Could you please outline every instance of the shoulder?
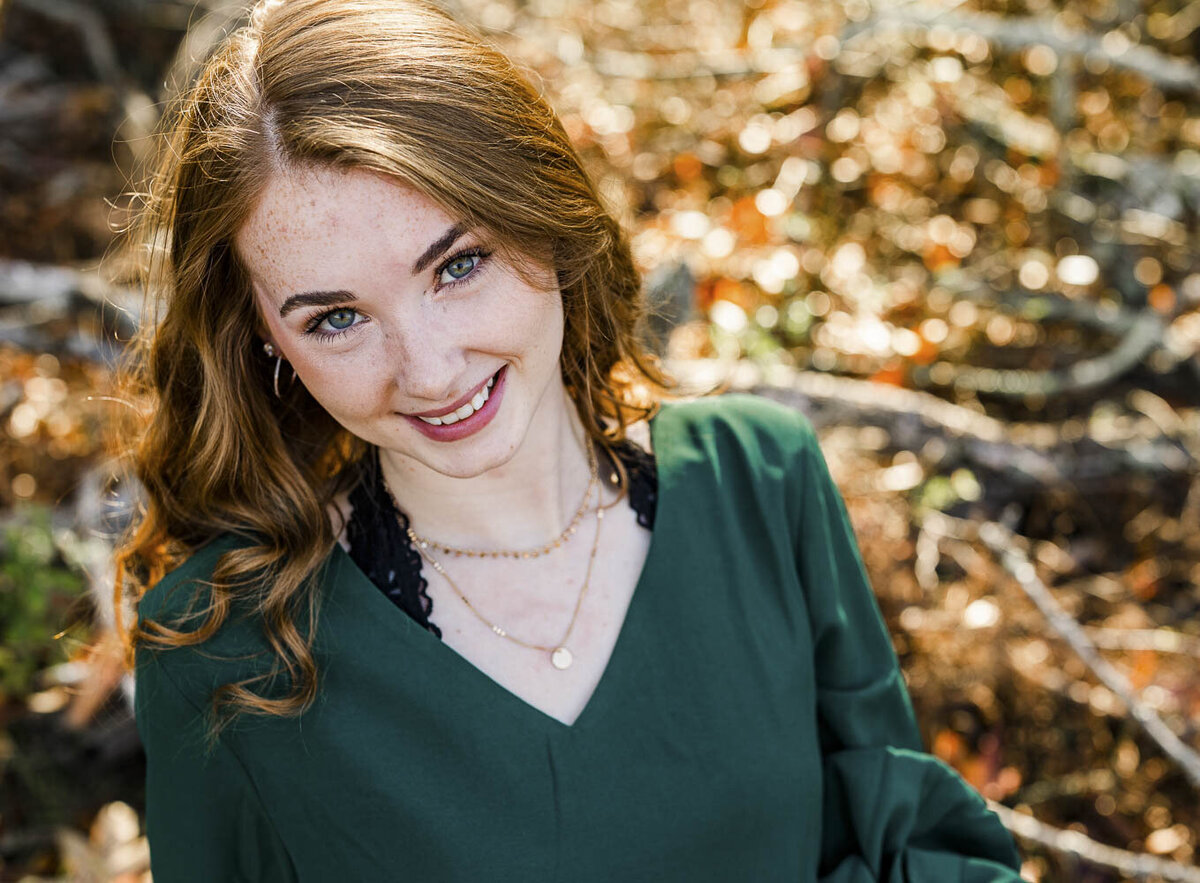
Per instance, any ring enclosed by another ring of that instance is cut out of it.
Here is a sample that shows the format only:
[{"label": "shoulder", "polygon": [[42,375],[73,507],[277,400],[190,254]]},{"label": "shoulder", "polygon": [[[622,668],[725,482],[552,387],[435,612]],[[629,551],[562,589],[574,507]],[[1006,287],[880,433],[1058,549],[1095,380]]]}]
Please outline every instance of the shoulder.
[{"label": "shoulder", "polygon": [[664,403],[658,417],[661,432],[668,436],[672,446],[701,450],[719,457],[739,456],[759,459],[767,463],[785,466],[808,452],[819,449],[815,432],[807,417],[795,409],[761,396],[737,393]]},{"label": "shoulder", "polygon": [[709,507],[718,503],[743,520],[752,512],[777,512],[779,524],[794,522],[797,499],[804,495],[807,478],[822,455],[810,420],[795,409],[761,397],[744,394],[732,394],[665,403],[655,419],[654,430],[660,481],[669,485],[676,500],[683,499],[686,506]]},{"label": "shoulder", "polygon": [[[135,648],[135,682],[137,686],[139,713],[144,711],[167,683],[196,708],[206,707],[213,690],[222,685],[271,673],[273,654],[255,603],[261,595],[263,578],[241,579],[229,598],[221,625],[203,641],[167,646],[140,637]],[[223,534],[197,549],[177,567],[146,591],[137,604],[137,623],[144,635],[185,635],[206,625],[215,599],[214,588],[225,556],[254,548],[252,539]],[[143,696],[143,687],[153,688]]]},{"label": "shoulder", "polygon": [[251,546],[250,541],[230,534],[223,534],[196,549],[176,567],[146,591],[137,603],[137,617],[139,626],[150,620],[165,625],[171,624],[182,625],[194,610],[203,607],[208,599],[213,578],[222,558],[226,553]]}]

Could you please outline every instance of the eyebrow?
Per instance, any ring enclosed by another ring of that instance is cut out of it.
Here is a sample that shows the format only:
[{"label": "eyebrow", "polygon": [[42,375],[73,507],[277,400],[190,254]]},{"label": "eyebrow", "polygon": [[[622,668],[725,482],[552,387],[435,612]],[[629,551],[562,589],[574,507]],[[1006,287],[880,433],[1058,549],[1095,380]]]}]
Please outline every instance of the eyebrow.
[{"label": "eyebrow", "polygon": [[[333,306],[358,299],[353,293],[345,290],[336,291],[315,291],[301,293],[289,296],[280,307],[279,313],[282,318],[299,308],[310,306]],[[448,229],[422,253],[413,264],[412,274],[416,275],[422,272],[455,243],[468,229],[465,224],[455,224]]]},{"label": "eyebrow", "polygon": [[280,307],[279,313],[281,317],[285,317],[293,311],[299,308],[309,306],[333,306],[357,299],[355,295],[348,291],[315,291],[301,293],[289,296]]},{"label": "eyebrow", "polygon": [[467,225],[459,223],[451,226],[443,235],[429,246],[426,250],[415,262],[412,269],[412,274],[416,275],[422,272],[457,241],[467,230]]}]

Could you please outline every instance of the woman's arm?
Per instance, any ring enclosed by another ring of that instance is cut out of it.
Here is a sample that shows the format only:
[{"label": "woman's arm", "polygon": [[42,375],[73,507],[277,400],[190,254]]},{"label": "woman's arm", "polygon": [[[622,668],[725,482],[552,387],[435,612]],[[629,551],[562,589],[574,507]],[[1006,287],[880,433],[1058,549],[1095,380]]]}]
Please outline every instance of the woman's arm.
[{"label": "woman's arm", "polygon": [[924,752],[903,678],[868,581],[845,505],[830,475],[810,424],[801,415],[802,459],[795,469],[800,513],[796,559],[813,629],[819,731],[823,758],[823,824],[820,871],[822,883],[998,883],[1018,880],[1019,857],[1012,838],[980,797],[951,768]]},{"label": "woman's arm", "polygon": [[[155,883],[295,883],[297,875],[268,809],[260,800],[251,775],[236,751],[236,736],[228,729],[210,751],[206,742],[207,720],[201,709],[207,707],[210,690],[244,672],[230,663],[253,649],[241,643],[223,645],[217,636],[200,646],[161,649],[138,645],[135,663],[135,708],[137,724],[147,758],[146,793],[147,832]],[[238,544],[233,538],[222,538],[202,548],[143,596],[138,605],[139,625],[151,620],[177,626],[193,603],[203,609],[204,590],[221,555]]]},{"label": "woman's arm", "polygon": [[[138,726],[147,757],[146,796],[147,831],[155,883],[295,883],[297,877],[285,847],[239,758],[223,738],[210,753],[205,750],[203,715],[172,678],[166,658],[142,647],[137,658],[135,705]],[[165,651],[167,656],[192,653],[189,649]]]}]

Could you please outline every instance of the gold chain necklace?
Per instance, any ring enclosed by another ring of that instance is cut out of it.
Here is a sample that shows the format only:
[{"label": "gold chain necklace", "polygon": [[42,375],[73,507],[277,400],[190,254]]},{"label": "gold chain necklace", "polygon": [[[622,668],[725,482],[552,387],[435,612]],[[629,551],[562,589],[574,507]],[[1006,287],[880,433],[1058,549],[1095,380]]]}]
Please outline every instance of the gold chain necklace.
[{"label": "gold chain necklace", "polygon": [[457,548],[421,536],[408,529],[410,540],[421,550],[432,548],[441,553],[456,557],[529,559],[540,557],[560,547],[574,536],[585,513],[593,490],[598,481],[598,464],[593,443],[588,438],[586,444],[589,467],[589,482],[582,500],[571,521],[558,537],[538,548],[521,550],[473,550]]},{"label": "gold chain necklace", "polygon": [[[463,593],[438,561],[431,555],[426,546],[418,543],[416,535],[411,528],[406,529],[409,539],[420,549],[420,553],[445,580],[473,614],[497,635],[525,647],[549,653],[551,662],[556,669],[564,670],[573,664],[573,654],[567,646],[588,588],[600,537],[600,529],[604,515],[601,492],[597,490],[596,529],[584,579],[569,623],[561,641],[553,647],[524,641],[511,635],[499,625],[492,622],[480,613]],[[592,487],[597,483],[593,480],[589,485],[589,498]],[[588,504],[585,497],[584,508]]]}]

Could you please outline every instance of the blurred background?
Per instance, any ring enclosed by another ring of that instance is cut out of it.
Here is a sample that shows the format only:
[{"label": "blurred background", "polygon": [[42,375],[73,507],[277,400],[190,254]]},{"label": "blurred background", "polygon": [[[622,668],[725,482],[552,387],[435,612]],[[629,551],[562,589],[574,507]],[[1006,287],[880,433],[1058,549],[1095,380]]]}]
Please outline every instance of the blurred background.
[{"label": "blurred background", "polygon": [[[659,313],[647,331],[682,379],[768,394],[809,414],[846,500],[930,748],[997,807],[1023,848],[1027,881],[1200,880],[1194,857],[1200,825],[1200,233],[1200,2],[1183,0],[972,0],[905,4],[852,0],[457,0],[450,6],[534,72],[627,228]],[[103,432],[117,405],[105,399],[115,360],[137,323],[141,293],[125,286],[115,245],[162,106],[209,47],[236,23],[241,5],[220,0],[0,0],[0,880],[149,881],[141,818],[143,761],[109,627],[107,537],[121,525],[108,486]]]}]

